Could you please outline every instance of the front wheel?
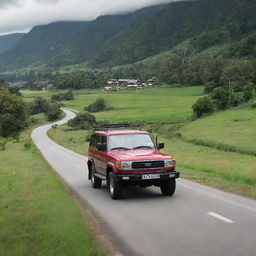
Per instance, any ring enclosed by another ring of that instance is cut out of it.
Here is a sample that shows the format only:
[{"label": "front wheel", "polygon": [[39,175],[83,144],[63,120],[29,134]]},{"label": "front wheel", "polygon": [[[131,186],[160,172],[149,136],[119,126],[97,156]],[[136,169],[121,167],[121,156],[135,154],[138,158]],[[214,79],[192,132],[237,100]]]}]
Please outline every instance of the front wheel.
[{"label": "front wheel", "polygon": [[113,172],[111,172],[110,174],[109,172],[108,181],[108,187],[110,194],[110,195],[112,199],[121,199],[122,197],[122,189],[121,184],[117,181],[115,181]]},{"label": "front wheel", "polygon": [[160,187],[161,191],[164,197],[165,196],[172,196],[174,194],[176,187],[176,180],[174,179],[170,179],[170,180],[163,182]]},{"label": "front wheel", "polygon": [[100,188],[102,185],[102,180],[99,178],[95,176],[95,169],[93,165],[91,168],[91,183],[93,188]]}]

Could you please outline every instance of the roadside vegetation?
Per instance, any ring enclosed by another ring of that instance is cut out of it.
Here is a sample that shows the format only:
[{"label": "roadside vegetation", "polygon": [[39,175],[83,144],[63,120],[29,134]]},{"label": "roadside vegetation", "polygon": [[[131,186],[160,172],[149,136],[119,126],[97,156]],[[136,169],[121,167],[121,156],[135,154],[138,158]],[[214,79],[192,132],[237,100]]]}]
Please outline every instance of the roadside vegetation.
[{"label": "roadside vegetation", "polygon": [[[121,122],[128,121],[136,122],[141,118],[141,122],[143,129],[150,131],[155,135],[162,135],[159,139],[163,140],[166,144],[165,152],[174,156],[177,160],[178,164],[178,168],[181,172],[183,177],[207,184],[228,191],[256,198],[256,175],[255,171],[256,161],[254,152],[256,151],[256,141],[254,129],[256,122],[255,116],[256,110],[252,108],[250,103],[226,110],[217,112],[212,115],[192,121],[193,111],[191,107],[191,102],[195,101],[202,93],[202,87],[194,87],[190,88],[184,88],[158,89],[146,90],[141,92],[133,91],[126,94],[118,93],[102,95],[108,99],[114,107],[114,109],[106,112],[95,113],[98,122],[105,121]],[[86,155],[88,147],[88,134],[90,134],[90,130],[74,130],[70,131],[67,125],[65,125],[49,131],[49,136],[60,144],[77,152]],[[82,110],[84,105],[88,102],[92,102],[100,95],[97,93],[78,95],[75,101],[64,103],[67,105],[78,110]],[[159,109],[154,105],[158,103]],[[178,107],[180,102],[180,110]]]},{"label": "roadside vegetation", "polygon": [[[100,256],[107,255],[97,240],[96,236],[91,226],[87,215],[74,200],[69,194],[57,176],[42,157],[31,141],[30,134],[31,130],[22,134],[20,142],[11,142],[7,144],[5,151],[1,151],[0,156],[0,224],[0,255],[10,256],[17,255],[51,256],[58,255],[83,255]],[[45,121],[41,113],[37,118]]]},{"label": "roadside vegetation", "polygon": [[[0,255],[10,256],[17,255],[31,255],[35,256],[74,255],[103,256],[107,255],[105,248],[100,244],[90,222],[88,215],[70,195],[68,191],[58,177],[46,162],[32,142],[30,135],[32,128],[43,124],[50,120],[51,109],[56,103],[49,103],[46,99],[38,97],[28,103],[30,106],[29,111],[22,97],[15,94],[10,94],[4,84],[0,85],[0,195]],[[43,112],[47,112],[46,116]]]}]

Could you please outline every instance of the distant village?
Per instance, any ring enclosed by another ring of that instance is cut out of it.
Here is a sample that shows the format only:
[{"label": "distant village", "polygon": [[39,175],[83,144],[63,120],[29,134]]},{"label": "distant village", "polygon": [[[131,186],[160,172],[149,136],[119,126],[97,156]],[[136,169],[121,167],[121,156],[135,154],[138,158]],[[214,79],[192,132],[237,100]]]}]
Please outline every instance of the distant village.
[{"label": "distant village", "polygon": [[143,87],[152,86],[157,86],[157,79],[155,78],[153,78],[146,81],[144,81],[137,79],[112,79],[108,80],[107,85],[103,88],[107,91],[115,91],[126,88],[137,89],[143,89]]}]

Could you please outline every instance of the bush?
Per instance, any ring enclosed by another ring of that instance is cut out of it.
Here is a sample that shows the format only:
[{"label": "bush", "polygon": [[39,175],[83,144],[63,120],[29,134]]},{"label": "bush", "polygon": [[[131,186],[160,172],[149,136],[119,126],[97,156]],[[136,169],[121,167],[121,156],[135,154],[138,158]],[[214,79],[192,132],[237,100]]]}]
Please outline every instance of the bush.
[{"label": "bush", "polygon": [[214,89],[210,96],[213,100],[217,108],[218,109],[222,110],[228,108],[232,102],[233,98],[233,94],[230,95],[230,91],[227,88],[223,87],[219,87],[215,89]]},{"label": "bush", "polygon": [[107,102],[106,100],[102,98],[98,98],[98,99],[87,107],[84,108],[84,110],[86,110],[90,112],[97,112],[105,110],[107,106]]},{"label": "bush", "polygon": [[70,100],[73,100],[74,98],[73,91],[69,91],[65,93],[63,93],[52,95],[51,100],[54,101]]},{"label": "bush", "polygon": [[256,90],[256,86],[254,84],[250,83],[248,83],[245,87],[244,85],[243,91],[243,95],[244,99],[246,102],[250,100],[255,97]]},{"label": "bush", "polygon": [[87,130],[91,128],[96,124],[96,120],[95,116],[87,112],[84,112],[80,113],[73,119],[68,122],[68,126],[79,129]]},{"label": "bush", "polygon": [[196,116],[197,117],[201,117],[205,114],[211,113],[214,112],[214,103],[210,96],[203,96],[205,97],[200,97],[192,107],[194,112]]},{"label": "bush", "polygon": [[34,102],[28,104],[28,111],[30,114],[31,115],[39,114],[40,113],[47,112],[49,107],[49,102],[45,99],[41,97],[39,97],[35,99]]},{"label": "bush", "polygon": [[256,108],[256,102],[255,100],[252,104],[252,108]]},{"label": "bush", "polygon": [[0,90],[0,137],[6,138],[11,137],[17,137],[20,133],[23,130],[27,127],[28,123],[28,117],[25,104],[21,97],[11,94],[6,91],[2,90]]},{"label": "bush", "polygon": [[50,104],[48,110],[47,109],[46,114],[48,121],[54,121],[60,118],[62,113],[61,109],[59,108],[61,108],[61,104],[55,102]]},{"label": "bush", "polygon": [[212,82],[209,82],[205,85],[204,92],[207,94],[211,93],[214,89],[218,87],[218,85],[216,85],[216,84]]},{"label": "bush", "polygon": [[235,107],[243,103],[244,103],[244,98],[242,94],[240,93],[234,93],[233,98],[233,104]]}]

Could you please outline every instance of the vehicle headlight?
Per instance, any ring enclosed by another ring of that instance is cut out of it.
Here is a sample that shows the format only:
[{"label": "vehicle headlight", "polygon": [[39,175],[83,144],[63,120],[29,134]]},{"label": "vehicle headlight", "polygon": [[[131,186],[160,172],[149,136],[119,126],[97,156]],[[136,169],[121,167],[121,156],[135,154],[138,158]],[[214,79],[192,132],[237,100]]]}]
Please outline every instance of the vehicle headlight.
[{"label": "vehicle headlight", "polygon": [[165,167],[170,168],[168,167],[173,167],[173,163],[172,159],[168,159],[170,160],[165,160]]},{"label": "vehicle headlight", "polygon": [[116,168],[117,168],[121,170],[128,170],[132,169],[132,162],[116,162]]},{"label": "vehicle headlight", "polygon": [[132,169],[132,162],[121,162],[121,169],[126,170]]}]

